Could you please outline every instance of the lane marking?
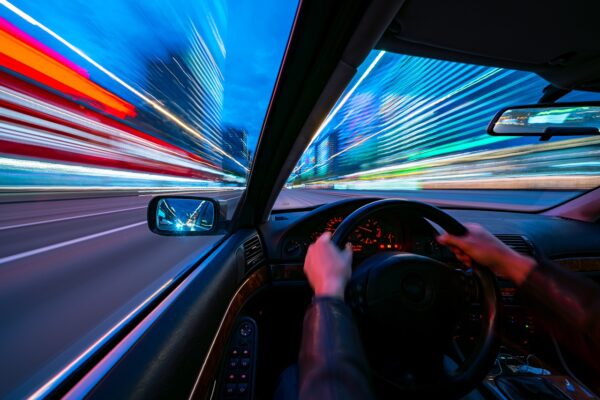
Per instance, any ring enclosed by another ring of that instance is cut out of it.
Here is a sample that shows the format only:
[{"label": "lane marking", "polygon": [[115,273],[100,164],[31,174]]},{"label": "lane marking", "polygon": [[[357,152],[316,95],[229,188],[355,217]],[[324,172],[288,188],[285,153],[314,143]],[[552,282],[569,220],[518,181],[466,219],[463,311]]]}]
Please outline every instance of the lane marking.
[{"label": "lane marking", "polygon": [[7,226],[0,226],[0,231],[5,230],[37,225],[49,223],[69,220],[94,216],[103,215],[133,210],[138,209],[147,208],[147,205],[143,205],[145,206],[134,207],[103,212],[93,213],[75,216],[60,218],[53,219],[20,224],[11,225]]},{"label": "lane marking", "polygon": [[0,265],[35,255],[79,243],[97,238],[142,225],[147,223],[146,220],[139,222],[120,227],[97,233],[66,241],[32,250],[1,258],[0,259]]}]

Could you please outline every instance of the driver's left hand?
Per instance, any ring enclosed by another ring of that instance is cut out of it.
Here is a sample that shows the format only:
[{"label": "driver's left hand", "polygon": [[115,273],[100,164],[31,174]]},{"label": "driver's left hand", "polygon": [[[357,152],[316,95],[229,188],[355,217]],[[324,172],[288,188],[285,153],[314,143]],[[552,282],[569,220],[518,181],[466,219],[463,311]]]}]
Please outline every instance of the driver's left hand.
[{"label": "driver's left hand", "polygon": [[304,270],[309,282],[315,293],[315,296],[323,296],[339,298],[343,300],[344,296],[345,287],[351,276],[352,252],[352,247],[350,243],[347,244],[344,250],[340,250],[331,240],[331,232],[324,232],[313,244],[309,246],[304,265]]}]

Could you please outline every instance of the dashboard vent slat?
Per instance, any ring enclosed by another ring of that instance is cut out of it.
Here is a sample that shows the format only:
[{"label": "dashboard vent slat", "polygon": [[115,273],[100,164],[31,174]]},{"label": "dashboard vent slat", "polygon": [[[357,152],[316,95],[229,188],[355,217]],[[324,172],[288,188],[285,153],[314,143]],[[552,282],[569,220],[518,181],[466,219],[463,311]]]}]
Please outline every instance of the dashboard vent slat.
[{"label": "dashboard vent slat", "polygon": [[262,246],[260,240],[258,236],[254,236],[254,237],[248,240],[243,244],[244,250],[244,255],[246,270],[247,271],[256,266],[264,261],[264,255]]},{"label": "dashboard vent slat", "polygon": [[496,234],[495,236],[505,244],[510,247],[514,250],[522,254],[527,255],[533,255],[533,247],[528,239],[523,236],[514,234]]}]

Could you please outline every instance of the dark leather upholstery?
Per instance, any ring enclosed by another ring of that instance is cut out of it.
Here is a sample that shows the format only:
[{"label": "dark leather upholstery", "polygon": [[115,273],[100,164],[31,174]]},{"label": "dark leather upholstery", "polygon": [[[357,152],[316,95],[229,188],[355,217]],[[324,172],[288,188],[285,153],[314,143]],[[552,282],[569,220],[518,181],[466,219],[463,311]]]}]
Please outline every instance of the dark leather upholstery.
[{"label": "dark leather upholstery", "polygon": [[[299,389],[300,399],[373,399],[369,376],[369,369],[351,311],[344,302],[338,299],[321,297],[314,299],[305,316],[299,360]],[[600,288],[592,281],[546,261],[539,263],[519,289],[519,294],[523,302],[539,321],[563,344],[585,361],[600,377]]]},{"label": "dark leather upholstery", "polygon": [[559,343],[575,354],[591,368],[596,376],[600,376],[600,287],[593,281],[575,273],[562,268],[548,261],[540,261],[538,265],[530,274],[519,290],[521,301],[548,332],[555,336]]},{"label": "dark leather upholstery", "polygon": [[347,305],[342,300],[326,297],[316,297],[305,314],[302,339],[299,358],[299,398],[327,400],[332,399],[373,399],[369,378],[369,367],[363,350],[358,331],[351,312]]}]

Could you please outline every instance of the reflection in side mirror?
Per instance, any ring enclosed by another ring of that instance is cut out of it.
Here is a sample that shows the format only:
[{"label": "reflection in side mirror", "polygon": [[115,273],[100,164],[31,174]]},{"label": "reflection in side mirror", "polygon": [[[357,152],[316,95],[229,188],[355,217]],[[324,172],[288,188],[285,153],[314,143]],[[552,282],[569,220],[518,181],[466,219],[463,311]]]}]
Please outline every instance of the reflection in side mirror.
[{"label": "reflection in side mirror", "polygon": [[600,104],[578,103],[557,103],[555,104],[546,104],[512,107],[505,109],[498,113],[488,128],[488,134],[496,136],[539,136],[546,140],[552,136],[573,136],[596,135],[600,133]]},{"label": "reflection in side mirror", "polygon": [[156,219],[157,217],[157,229],[162,230],[187,231],[210,231],[214,225],[214,206],[211,202],[204,200],[173,198],[174,199],[165,198],[158,201]]},{"label": "reflection in side mirror", "polygon": [[159,197],[152,200],[149,207],[148,219],[149,227],[153,232],[164,235],[201,235],[214,233],[217,227],[219,216],[218,203],[211,199],[176,197]]}]

